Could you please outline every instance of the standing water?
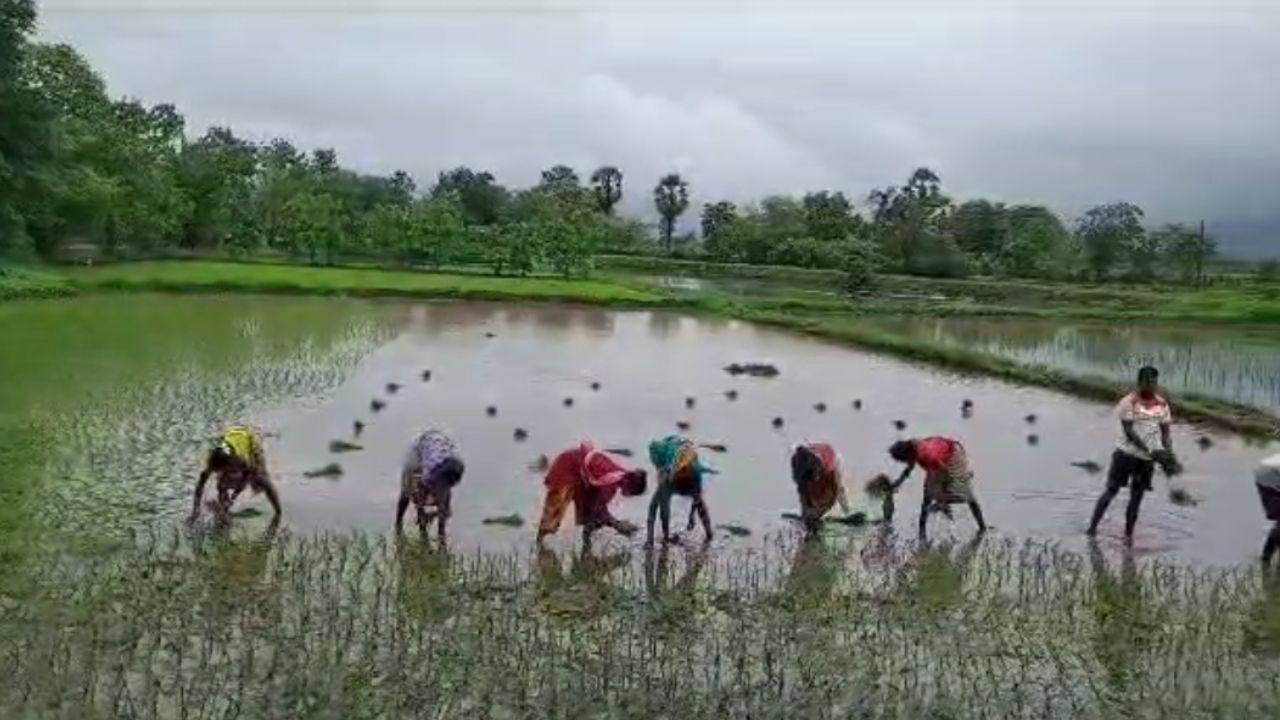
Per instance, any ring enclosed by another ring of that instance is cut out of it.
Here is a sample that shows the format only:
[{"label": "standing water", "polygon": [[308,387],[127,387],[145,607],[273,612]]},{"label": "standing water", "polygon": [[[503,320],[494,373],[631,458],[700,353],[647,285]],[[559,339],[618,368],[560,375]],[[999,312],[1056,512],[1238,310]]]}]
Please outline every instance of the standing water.
[{"label": "standing water", "polygon": [[[997,534],[1057,539],[1076,547],[1103,479],[1070,465],[1087,459],[1104,465],[1120,434],[1107,406],[990,380],[967,378],[731,320],[556,306],[522,307],[491,304],[374,302],[341,299],[110,296],[0,307],[0,333],[13,341],[0,348],[0,371],[6,378],[0,423],[41,437],[29,452],[0,454],[36,486],[43,529],[103,533],[176,520],[186,512],[204,448],[221,425],[244,420],[267,430],[268,461],[281,489],[287,527],[303,533],[351,530],[386,532],[392,527],[402,456],[416,434],[429,426],[449,429],[465,455],[468,471],[454,499],[453,545],[503,549],[530,543],[541,500],[541,477],[530,465],[584,439],[635,453],[629,462],[644,463],[647,442],[687,424],[694,440],[727,446],[705,459],[722,472],[708,481],[707,494],[714,523],[741,525],[758,534],[787,526],[779,514],[796,506],[787,453],[799,441],[829,441],[841,451],[853,500],[875,518],[879,508],[861,495],[862,482],[877,472],[897,473],[885,450],[896,438],[944,433],[965,442],[977,475],[975,489]],[[1174,436],[1188,470],[1180,484],[1202,501],[1196,508],[1171,505],[1161,478],[1143,510],[1137,549],[1213,564],[1254,558],[1265,528],[1252,487],[1251,469],[1265,450],[1224,435],[1203,452],[1195,443],[1199,430],[1179,425]],[[898,530],[913,533],[921,481],[918,473],[898,497]],[[968,537],[974,527],[966,509],[958,509],[955,521],[932,520],[932,535]],[[723,367],[735,363],[768,362],[780,370],[778,377],[729,376]],[[642,524],[648,499],[620,499],[618,515]],[[1115,543],[1123,516],[1123,497],[1113,507],[1102,533]],[[527,520],[523,528],[483,524],[483,518],[515,513]],[[306,476],[331,462],[343,466],[341,476]],[[364,449],[333,454],[333,440],[356,442]],[[688,507],[677,502],[672,521],[682,527]],[[720,545],[750,542],[721,532]],[[262,497],[241,503],[266,510]],[[374,398],[386,403],[379,413],[369,411]],[[523,443],[512,440],[517,428],[528,431]],[[965,399],[973,402],[967,420],[960,410]]]}]

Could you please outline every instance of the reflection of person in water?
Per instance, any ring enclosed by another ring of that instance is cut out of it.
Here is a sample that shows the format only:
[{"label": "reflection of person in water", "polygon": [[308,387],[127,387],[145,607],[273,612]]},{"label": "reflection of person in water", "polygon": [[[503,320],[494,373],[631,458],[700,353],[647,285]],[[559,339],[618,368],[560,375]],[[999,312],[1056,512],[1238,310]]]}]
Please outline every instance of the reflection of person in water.
[{"label": "reflection of person in water", "polygon": [[690,597],[697,587],[698,580],[709,558],[709,554],[706,546],[685,554],[686,560],[683,573],[676,581],[668,586],[667,580],[671,573],[670,546],[664,545],[655,551],[652,547],[645,548],[644,567],[646,588],[650,596],[655,599],[663,596]]},{"label": "reflection of person in water", "polygon": [[424,536],[415,537],[398,534],[395,538],[394,552],[399,574],[396,596],[398,601],[415,616],[425,621],[436,622],[444,620],[450,616],[455,605],[451,597],[450,578],[453,560],[447,548],[442,544],[434,545]]},{"label": "reflection of person in water", "polygon": [[1122,552],[1121,568],[1118,579],[1110,570],[1097,541],[1092,539],[1088,544],[1095,589],[1092,605],[1095,621],[1094,647],[1099,661],[1106,670],[1109,681],[1118,692],[1126,689],[1134,674],[1138,654],[1148,642],[1157,624],[1142,607],[1141,586],[1133,552]]},{"label": "reflection of person in water", "polygon": [[914,608],[926,612],[939,612],[956,606],[964,597],[965,585],[985,536],[980,533],[957,549],[954,540],[937,546],[920,545],[915,558],[915,573],[908,582],[897,589],[897,593],[903,593]]},{"label": "reflection of person in water", "polygon": [[619,591],[608,582],[608,575],[630,563],[630,555],[624,551],[598,557],[586,549],[573,554],[567,574],[557,553],[546,546],[538,545],[535,561],[535,585],[538,601],[550,614],[592,618],[605,614],[613,605],[613,599]]},{"label": "reflection of person in water", "polygon": [[234,537],[231,527],[223,522],[211,526],[210,533],[202,537],[197,536],[197,550],[207,563],[212,580],[211,585],[217,590],[233,597],[264,591],[261,585],[267,576],[268,561],[279,529],[278,516],[268,523],[259,536]]}]

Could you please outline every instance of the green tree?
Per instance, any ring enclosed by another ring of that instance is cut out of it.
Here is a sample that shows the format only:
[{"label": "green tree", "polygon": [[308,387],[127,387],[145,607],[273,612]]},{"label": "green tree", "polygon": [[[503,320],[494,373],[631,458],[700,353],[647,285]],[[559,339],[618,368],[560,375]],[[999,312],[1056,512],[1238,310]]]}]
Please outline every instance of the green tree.
[{"label": "green tree", "polygon": [[285,231],[298,252],[305,254],[311,264],[332,264],[336,250],[342,241],[339,203],[331,196],[315,192],[304,192],[292,196],[284,206],[282,220]]},{"label": "green tree", "polygon": [[554,192],[577,192],[580,188],[580,178],[574,169],[561,163],[541,172],[540,186],[544,189]]},{"label": "green tree", "polygon": [[1141,223],[1144,212],[1137,206],[1124,201],[1096,206],[1089,210],[1077,221],[1076,232],[1084,249],[1088,266],[1095,280],[1105,280],[1121,256],[1132,248],[1137,240],[1145,234]]},{"label": "green tree", "polygon": [[509,197],[506,189],[496,183],[494,176],[488,172],[477,172],[463,166],[439,174],[437,182],[430,194],[434,197],[453,195],[462,207],[465,222],[469,225],[491,225],[497,223],[503,215]]},{"label": "green tree", "polygon": [[730,226],[737,218],[737,209],[734,203],[727,201],[719,201],[714,203],[705,203],[702,208],[700,222],[702,239],[706,252],[714,258],[721,261],[730,261],[739,259],[737,251],[731,243],[732,235],[729,230]]},{"label": "green tree", "polygon": [[404,254],[408,262],[425,262],[436,268],[455,260],[462,248],[464,239],[464,214],[459,202],[453,197],[440,196],[425,199],[416,203],[409,212],[408,225],[405,235],[406,246]]},{"label": "green tree", "polygon": [[1202,224],[1199,229],[1180,224],[1169,224],[1152,234],[1163,249],[1170,264],[1177,268],[1183,282],[1194,284],[1203,284],[1205,280],[1205,266],[1217,253],[1217,244],[1213,236],[1205,233]]},{"label": "green tree", "polygon": [[805,229],[807,236],[822,242],[837,243],[856,233],[859,220],[853,211],[852,204],[842,192],[823,191],[805,194],[802,201]]},{"label": "green tree", "polygon": [[844,284],[846,291],[853,293],[872,289],[875,285],[875,276],[883,264],[883,259],[875,243],[865,238],[851,238],[844,244],[843,269],[845,273]]},{"label": "green tree", "polygon": [[958,249],[947,231],[950,201],[941,191],[939,176],[928,168],[917,168],[904,186],[872,190],[868,197],[873,209],[872,235],[879,245],[884,256],[892,259],[897,269],[904,272],[935,274],[944,270],[950,275],[960,270]]},{"label": "green tree", "polygon": [[1028,205],[1017,205],[1002,210],[1006,229],[1000,246],[994,259],[997,267],[1006,274],[1018,277],[1068,277],[1076,266],[1075,249],[1073,239],[1060,220],[1053,212],[1042,206]]},{"label": "green tree", "polygon": [[665,249],[669,254],[673,248],[673,241],[676,219],[687,210],[689,203],[688,188],[687,183],[678,173],[672,173],[662,177],[654,189],[653,194],[655,206],[661,218],[660,230]]},{"label": "green tree", "polygon": [[958,205],[950,215],[950,228],[952,235],[960,249],[976,257],[994,258],[1004,250],[1009,232],[1008,221],[1004,205],[1000,203],[993,203],[984,199],[966,201]]},{"label": "green tree", "polygon": [[597,205],[601,212],[607,215],[612,215],[614,208],[622,198],[623,186],[623,175],[618,168],[611,166],[602,166],[594,171],[590,177],[593,194]]},{"label": "green tree", "polygon": [[[251,201],[257,172],[257,147],[239,138],[228,128],[212,127],[200,138],[184,147],[179,162],[179,181],[194,207],[185,235],[185,244],[192,247],[218,247],[234,236],[248,236],[255,232]],[[248,243],[241,238],[237,243],[243,246]]]},{"label": "green tree", "polygon": [[46,188],[39,171],[52,154],[51,139],[48,127],[51,120],[49,111],[39,100],[38,92],[31,87],[28,36],[34,31],[36,15],[34,0],[8,0],[0,3],[0,255],[29,253],[32,248],[27,222],[32,213],[48,212]]}]

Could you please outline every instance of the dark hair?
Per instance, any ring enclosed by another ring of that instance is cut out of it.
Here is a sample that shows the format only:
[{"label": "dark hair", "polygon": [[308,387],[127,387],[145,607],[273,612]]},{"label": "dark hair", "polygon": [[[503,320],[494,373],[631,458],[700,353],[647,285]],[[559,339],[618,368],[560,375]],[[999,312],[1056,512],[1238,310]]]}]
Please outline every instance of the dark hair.
[{"label": "dark hair", "polygon": [[434,475],[436,480],[451,487],[453,487],[459,484],[465,471],[465,465],[462,460],[456,457],[450,457],[443,460],[436,469]]},{"label": "dark hair", "polygon": [[916,456],[916,450],[914,442],[909,440],[901,440],[893,443],[889,449],[889,455],[900,462],[910,462],[915,460]]},{"label": "dark hair", "polygon": [[226,468],[232,463],[233,457],[224,445],[219,444],[210,450],[207,460],[207,464],[209,468],[216,471],[220,471]]},{"label": "dark hair", "polygon": [[634,469],[626,473],[622,484],[621,491],[625,496],[633,497],[643,495],[647,489],[647,472],[643,469]]},{"label": "dark hair", "polygon": [[1145,365],[1138,370],[1137,377],[1139,383],[1148,382],[1155,382],[1159,376],[1159,371],[1153,366],[1149,365]]},{"label": "dark hair", "polygon": [[809,447],[802,445],[796,448],[791,458],[792,479],[797,485],[814,481],[819,477],[822,471],[821,461]]}]

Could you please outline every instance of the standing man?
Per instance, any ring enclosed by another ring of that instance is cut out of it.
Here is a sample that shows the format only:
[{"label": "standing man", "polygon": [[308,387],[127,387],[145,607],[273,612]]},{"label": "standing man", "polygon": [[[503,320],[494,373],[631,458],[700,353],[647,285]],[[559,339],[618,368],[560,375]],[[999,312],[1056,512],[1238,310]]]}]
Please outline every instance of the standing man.
[{"label": "standing man", "polygon": [[1269,567],[1272,559],[1280,550],[1280,453],[1264,459],[1257,469],[1255,475],[1257,488],[1266,518],[1274,523],[1265,541],[1262,553],[1262,560],[1264,567]]},{"label": "standing man", "polygon": [[1097,501],[1087,533],[1093,536],[1108,507],[1121,488],[1129,486],[1129,500],[1126,512],[1125,535],[1126,543],[1131,543],[1142,500],[1147,491],[1151,490],[1156,460],[1162,453],[1169,458],[1173,457],[1171,434],[1172,413],[1169,404],[1158,392],[1158,372],[1155,367],[1145,366],[1138,371],[1136,390],[1122,398],[1115,411],[1121,425],[1121,439],[1111,458],[1106,489]]}]

